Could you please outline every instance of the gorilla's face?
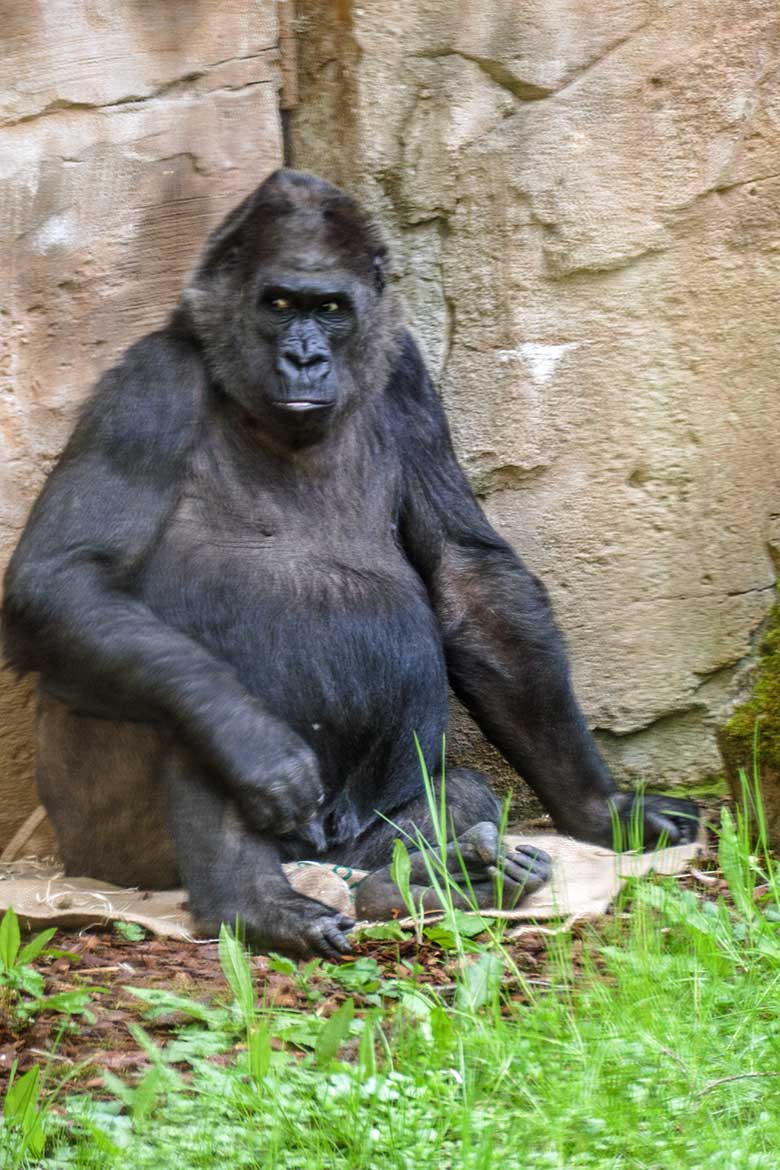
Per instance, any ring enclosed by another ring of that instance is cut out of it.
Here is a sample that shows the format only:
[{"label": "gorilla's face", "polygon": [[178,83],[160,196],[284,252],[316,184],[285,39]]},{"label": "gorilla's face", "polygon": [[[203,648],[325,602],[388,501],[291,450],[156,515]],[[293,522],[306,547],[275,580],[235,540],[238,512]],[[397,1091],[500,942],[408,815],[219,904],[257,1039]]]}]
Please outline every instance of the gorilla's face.
[{"label": "gorilla's face", "polygon": [[245,331],[245,345],[254,369],[255,411],[270,412],[277,425],[289,428],[291,433],[312,434],[325,429],[360,400],[361,349],[367,345],[366,332],[379,306],[380,292],[333,256],[316,233],[307,240],[305,230],[290,222],[284,246],[260,264],[251,283],[252,311],[246,317],[252,324],[251,336]]},{"label": "gorilla's face", "polygon": [[356,307],[346,282],[319,278],[295,280],[291,272],[280,273],[280,279],[264,279],[258,302],[258,328],[275,360],[273,374],[268,379],[265,395],[272,406],[286,413],[301,414],[329,411],[338,405],[339,395],[346,393],[349,376],[348,366],[343,360],[345,344],[357,328]]},{"label": "gorilla's face", "polygon": [[224,391],[275,437],[297,444],[314,442],[382,385],[387,376],[387,362],[398,323],[394,299],[385,289],[384,272],[386,248],[377,228],[351,199],[324,181],[292,171],[279,171],[268,180],[214,232],[185,301],[217,379]]}]

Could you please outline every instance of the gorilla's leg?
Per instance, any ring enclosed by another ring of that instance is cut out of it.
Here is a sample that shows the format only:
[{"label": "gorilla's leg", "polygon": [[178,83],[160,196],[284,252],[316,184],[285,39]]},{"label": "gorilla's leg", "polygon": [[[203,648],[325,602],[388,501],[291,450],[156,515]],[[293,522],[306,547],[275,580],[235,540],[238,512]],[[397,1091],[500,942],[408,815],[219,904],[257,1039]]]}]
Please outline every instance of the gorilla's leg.
[{"label": "gorilla's leg", "polygon": [[115,721],[77,714],[64,704],[41,691],[37,719],[37,778],[39,794],[56,832],[66,874],[73,876],[87,876],[122,886],[149,888],[172,888],[178,884],[177,864],[169,828],[164,794],[159,783],[159,774],[166,747],[163,735],[152,725]]},{"label": "gorilla's leg", "polygon": [[[500,888],[503,905],[514,905],[550,878],[550,859],[545,853],[530,846],[514,850],[502,849],[498,833],[500,806],[481,773],[459,767],[446,774],[445,791],[448,836],[447,869],[466,896],[454,896],[455,905],[496,906]],[[425,858],[412,845],[418,832],[437,849],[429,803],[423,794],[393,814],[392,823],[379,820],[355,844],[341,860],[373,871],[359,885],[356,897],[356,913],[361,920],[386,918],[407,908],[391,876],[390,859],[394,840],[399,837],[411,848],[411,889],[416,904],[428,909],[438,909],[440,904],[431,882]]]},{"label": "gorilla's leg", "polygon": [[177,855],[184,885],[188,889],[190,908],[202,932],[215,935],[221,923],[232,924],[241,919],[248,943],[298,957],[314,953],[333,959],[351,950],[346,935],[354,921],[326,905],[293,890],[282,872],[280,842],[250,830],[227,795],[219,790],[212,777],[204,776],[185,749],[179,749],[166,760],[165,782]]}]

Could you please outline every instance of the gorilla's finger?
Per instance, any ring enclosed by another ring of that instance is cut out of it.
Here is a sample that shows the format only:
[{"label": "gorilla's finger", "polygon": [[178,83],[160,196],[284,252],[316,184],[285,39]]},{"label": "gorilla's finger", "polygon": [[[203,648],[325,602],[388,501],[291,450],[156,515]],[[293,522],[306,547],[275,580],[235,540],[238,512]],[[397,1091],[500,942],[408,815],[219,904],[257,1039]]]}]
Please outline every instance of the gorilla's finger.
[{"label": "gorilla's finger", "polygon": [[338,959],[345,954],[351,953],[352,949],[351,943],[342,932],[333,920],[325,920],[321,926],[318,933],[323,944],[327,945]]},{"label": "gorilla's finger", "polygon": [[689,843],[695,840],[698,835],[700,819],[699,811],[697,805],[691,800],[669,797],[646,797],[646,805],[653,814],[673,823],[678,832],[678,843]]},{"label": "gorilla's finger", "polygon": [[653,811],[646,811],[644,821],[644,838],[643,843],[645,847],[662,842],[667,846],[677,845],[680,841],[680,830],[678,825],[670,818]]},{"label": "gorilla's finger", "polygon": [[671,818],[678,827],[679,831],[679,844],[691,844],[697,840],[699,833],[699,819],[676,815]]},{"label": "gorilla's finger", "polygon": [[313,954],[331,961],[336,961],[340,960],[342,956],[341,952],[328,941],[323,935],[318,934],[315,936],[311,936],[308,940],[308,946],[306,954]]},{"label": "gorilla's finger", "polygon": [[517,864],[531,867],[537,864],[550,866],[552,862],[550,855],[543,850],[531,845],[520,845],[507,851],[506,858],[513,861]]},{"label": "gorilla's finger", "polygon": [[531,867],[507,866],[503,869],[504,880],[509,881],[518,886],[527,886],[532,882],[536,883],[537,887],[547,883],[552,877],[552,866],[540,865]]},{"label": "gorilla's finger", "polygon": [[622,809],[620,817],[624,838],[622,845],[631,844],[631,827],[636,816],[640,823],[641,837],[640,845],[646,850],[661,845],[687,844],[695,840],[699,830],[699,807],[691,800],[650,794],[632,797]]},{"label": "gorilla's finger", "polygon": [[513,902],[526,895],[534,892],[543,886],[549,880],[549,876],[535,871],[525,871],[519,881],[508,875],[505,870],[502,875],[497,867],[488,867],[488,871],[496,883],[501,880],[505,901]]},{"label": "gorilla's finger", "polygon": [[447,858],[447,872],[453,876],[456,881],[466,876],[471,880],[484,880],[486,869],[486,863],[481,859],[473,855],[454,852]]},{"label": "gorilla's finger", "polygon": [[270,822],[273,826],[274,834],[283,837],[295,833],[298,827],[296,823],[292,818],[280,817],[278,821]]},{"label": "gorilla's finger", "polygon": [[517,876],[518,880],[522,879],[523,874],[533,874],[540,877],[544,880],[548,880],[552,870],[552,860],[549,855],[542,850],[532,846],[521,846],[507,852],[503,862],[505,872]]},{"label": "gorilla's finger", "polygon": [[471,889],[471,893],[477,906],[482,909],[490,908],[495,906],[496,900],[495,883],[491,880],[485,880],[472,883]]},{"label": "gorilla's finger", "polygon": [[506,880],[509,880],[517,884],[521,884],[527,880],[534,872],[534,867],[530,865],[526,866],[507,859],[502,866],[495,867],[497,872],[502,872]]},{"label": "gorilla's finger", "polygon": [[296,831],[298,837],[304,841],[309,842],[317,853],[323,853],[327,847],[327,837],[321,817],[314,817],[305,824],[298,827]]}]

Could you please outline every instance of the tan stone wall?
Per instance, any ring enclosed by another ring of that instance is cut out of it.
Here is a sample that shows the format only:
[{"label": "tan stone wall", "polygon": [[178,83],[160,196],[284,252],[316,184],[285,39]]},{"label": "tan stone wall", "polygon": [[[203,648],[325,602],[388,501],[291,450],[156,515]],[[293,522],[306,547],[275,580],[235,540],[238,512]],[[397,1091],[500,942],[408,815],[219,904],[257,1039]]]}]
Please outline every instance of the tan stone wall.
[{"label": "tan stone wall", "polygon": [[[774,0],[527,0],[417,0],[297,1],[302,105],[294,116],[297,161],[351,188],[379,211],[394,231],[400,280],[449,410],[458,451],[493,520],[548,582],[572,650],[579,692],[619,775],[665,782],[698,781],[720,768],[711,729],[737,685],[755,630],[769,605],[780,559],[780,298],[780,31]],[[87,387],[126,345],[163,319],[207,229],[281,158],[277,11],[286,0],[229,0],[216,7],[201,0],[43,0],[4,8],[0,110],[0,214],[4,292],[0,304],[0,570]],[[30,690],[7,679],[0,684],[0,846],[33,805]],[[485,749],[467,728],[458,747],[479,760]]]},{"label": "tan stone wall", "polygon": [[298,0],[301,105],[295,118],[295,161],[352,188],[378,210],[394,229],[401,284],[446,402],[460,456],[493,521],[549,583],[572,652],[579,693],[619,776],[665,784],[700,781],[721,769],[712,731],[737,684],[757,627],[770,604],[780,556],[780,23],[775,0],[436,0],[321,3]]},{"label": "tan stone wall", "polygon": [[[277,13],[275,0],[228,0],[216,6],[201,0],[88,0],[34,0],[4,5],[0,49],[0,223],[2,230],[0,328],[0,569],[1,573],[33,496],[67,435],[75,408],[96,376],[132,341],[163,320],[205,234],[234,202],[281,162]],[[0,680],[0,847],[33,806],[30,689],[6,677]]]}]

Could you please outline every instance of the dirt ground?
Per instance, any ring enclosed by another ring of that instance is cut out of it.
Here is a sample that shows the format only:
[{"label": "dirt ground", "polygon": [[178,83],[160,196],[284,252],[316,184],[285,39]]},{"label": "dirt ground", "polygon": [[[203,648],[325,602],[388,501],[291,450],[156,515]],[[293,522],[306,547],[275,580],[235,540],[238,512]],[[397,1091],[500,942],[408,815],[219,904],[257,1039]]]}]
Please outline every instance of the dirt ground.
[{"label": "dirt ground", "polygon": [[[99,1088],[102,1068],[123,1074],[144,1068],[149,1062],[128,1031],[128,1022],[141,1021],[144,1005],[124,989],[131,987],[160,988],[206,1003],[229,999],[229,991],[219,963],[216,943],[195,943],[149,937],[140,941],[128,941],[111,930],[59,931],[51,945],[71,956],[39,960],[34,966],[44,975],[47,996],[90,986],[104,989],[93,994],[89,1006],[95,1023],[81,1017],[65,1017],[53,1011],[43,1011],[34,1021],[17,1030],[0,1021],[0,1092],[15,1059],[21,1072],[36,1063],[54,1065],[53,1072],[82,1069],[77,1078],[82,1087]],[[363,943],[355,948],[354,957],[376,958],[386,979],[400,974],[447,994],[454,980],[454,960],[438,947],[411,939],[399,942]],[[314,1010],[327,1015],[349,994],[344,987],[315,970],[304,987],[297,978],[272,970],[267,956],[256,956],[251,959],[260,1002],[268,1006]],[[546,959],[546,938],[542,933],[530,932],[510,948],[519,969],[530,979],[542,978]],[[145,1027],[161,1043],[185,1017],[172,1013]],[[316,991],[316,1004],[310,999],[306,988]],[[412,975],[404,959],[416,967]]]}]

